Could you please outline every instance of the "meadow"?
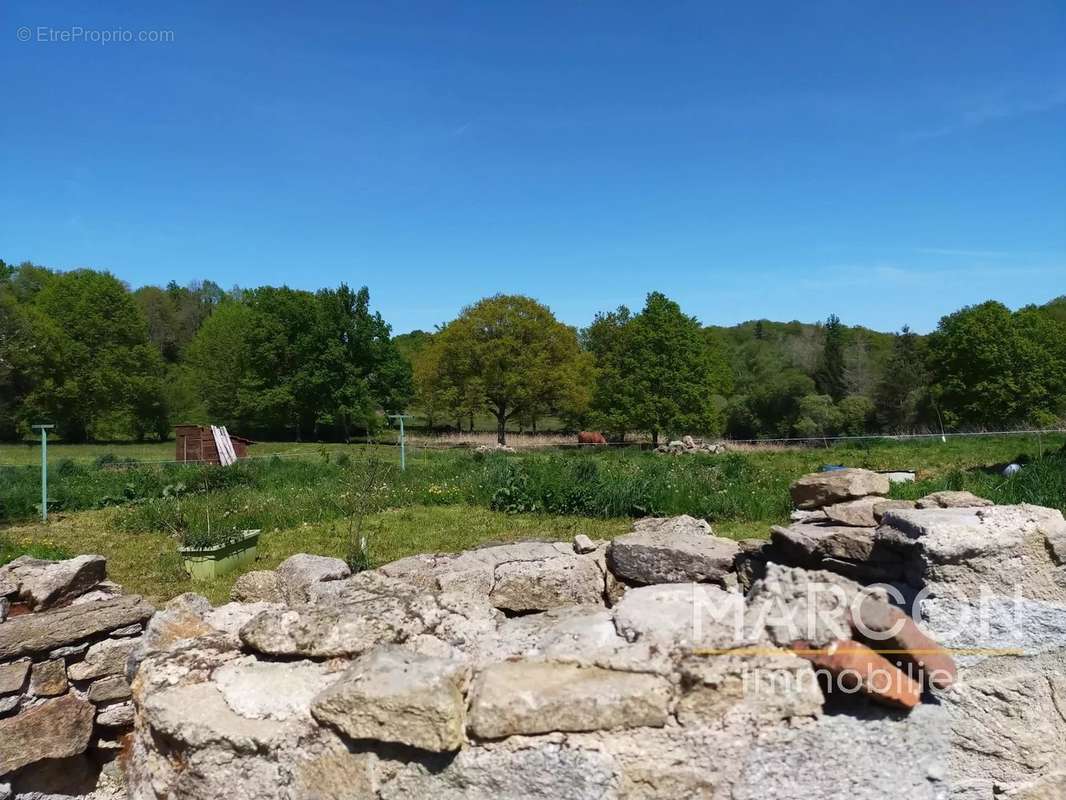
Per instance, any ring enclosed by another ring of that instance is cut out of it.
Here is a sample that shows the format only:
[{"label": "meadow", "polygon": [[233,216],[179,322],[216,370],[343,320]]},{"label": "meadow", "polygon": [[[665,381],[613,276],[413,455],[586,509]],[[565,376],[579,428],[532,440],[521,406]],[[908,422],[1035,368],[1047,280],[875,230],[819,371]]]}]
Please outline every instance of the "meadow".
[{"label": "meadow", "polygon": [[[809,448],[753,447],[718,455],[663,456],[633,448],[547,448],[511,454],[480,454],[466,449],[409,449],[406,471],[400,471],[397,448],[385,445],[256,444],[252,459],[227,468],[168,463],[173,444],[49,446],[50,521],[46,526],[36,521],[40,499],[39,450],[25,445],[0,448],[0,487],[0,564],[25,551],[44,557],[91,552],[107,555],[113,579],[158,601],[191,589],[224,601],[236,576],[196,585],[184,576],[175,546],[179,540],[254,528],[263,530],[258,568],[270,568],[294,552],[305,551],[346,557],[346,533],[356,518],[369,534],[369,563],[376,565],[413,553],[455,551],[485,542],[534,538],[567,540],[578,532],[605,539],[627,531],[633,517],[687,513],[709,520],[718,534],[739,538],[766,536],[770,526],[788,519],[788,485],[794,478],[828,464],[916,471],[917,482],[893,486],[894,497],[915,497],[941,489],[966,489],[1001,503],[1030,502],[1066,509],[1066,437],[1055,435],[957,438],[907,441],[866,440]],[[1002,477],[1002,465],[1014,461],[1025,465],[1014,477]]]}]

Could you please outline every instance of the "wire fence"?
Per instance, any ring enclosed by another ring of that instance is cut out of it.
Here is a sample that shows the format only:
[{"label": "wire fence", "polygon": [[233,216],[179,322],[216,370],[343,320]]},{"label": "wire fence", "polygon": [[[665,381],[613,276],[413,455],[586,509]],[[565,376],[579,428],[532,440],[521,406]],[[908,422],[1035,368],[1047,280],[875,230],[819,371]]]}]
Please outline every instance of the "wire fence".
[{"label": "wire fence", "polygon": [[[976,437],[1037,436],[1066,434],[1066,428],[1045,428],[984,431],[895,434],[877,434],[713,440],[728,451],[731,445],[745,445],[756,449],[760,446],[827,446],[835,442],[943,440]],[[399,449],[400,445],[398,441],[370,441],[354,443],[308,443],[298,448],[242,457],[240,461],[283,459],[320,458],[324,453],[340,455],[350,448],[370,447]],[[538,443],[524,442],[515,452],[579,449],[592,451],[604,448],[629,449],[649,449],[652,445],[651,441],[634,440],[601,444],[585,444],[574,442],[552,442]],[[406,446],[410,458],[417,458],[418,452],[475,451],[482,447],[491,452],[495,447],[483,443],[459,440],[452,442],[430,442],[408,439]],[[179,459],[134,459],[121,457],[114,462],[117,466],[181,464],[198,464],[207,462],[186,461]],[[56,455],[49,458],[50,462],[94,463],[114,452],[109,451],[96,456],[75,457]],[[0,463],[0,468],[12,468],[36,466],[32,463]],[[26,443],[30,447],[38,447],[33,443]]]}]

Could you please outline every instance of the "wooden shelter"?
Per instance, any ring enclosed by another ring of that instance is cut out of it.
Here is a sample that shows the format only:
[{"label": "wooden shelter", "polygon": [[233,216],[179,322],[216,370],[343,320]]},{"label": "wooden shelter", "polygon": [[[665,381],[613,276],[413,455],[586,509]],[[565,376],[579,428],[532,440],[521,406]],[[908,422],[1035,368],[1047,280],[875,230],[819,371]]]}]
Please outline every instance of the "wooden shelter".
[{"label": "wooden shelter", "polygon": [[224,426],[177,425],[175,429],[175,457],[178,462],[188,462],[227,465],[248,456],[248,446],[255,442],[245,437],[229,434]]}]

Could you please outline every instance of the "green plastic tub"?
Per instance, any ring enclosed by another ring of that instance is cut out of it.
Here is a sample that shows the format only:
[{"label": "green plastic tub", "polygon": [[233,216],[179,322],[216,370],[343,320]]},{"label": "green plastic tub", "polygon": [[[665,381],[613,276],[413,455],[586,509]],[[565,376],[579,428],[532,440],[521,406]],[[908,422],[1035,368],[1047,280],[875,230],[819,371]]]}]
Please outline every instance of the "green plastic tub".
[{"label": "green plastic tub", "polygon": [[227,574],[253,563],[256,557],[258,542],[261,530],[245,530],[243,537],[232,542],[211,548],[179,548],[187,572],[194,581],[210,580]]}]

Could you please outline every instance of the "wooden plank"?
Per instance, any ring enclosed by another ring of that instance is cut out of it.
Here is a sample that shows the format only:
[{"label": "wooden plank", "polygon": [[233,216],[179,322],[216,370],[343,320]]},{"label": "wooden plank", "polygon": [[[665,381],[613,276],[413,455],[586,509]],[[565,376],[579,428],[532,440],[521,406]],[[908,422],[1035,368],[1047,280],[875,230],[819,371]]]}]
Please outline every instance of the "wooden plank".
[{"label": "wooden plank", "polygon": [[219,463],[224,466],[228,466],[236,462],[236,458],[232,450],[232,446],[229,440],[229,435],[225,428],[212,425],[211,428],[215,445],[218,451]]}]

